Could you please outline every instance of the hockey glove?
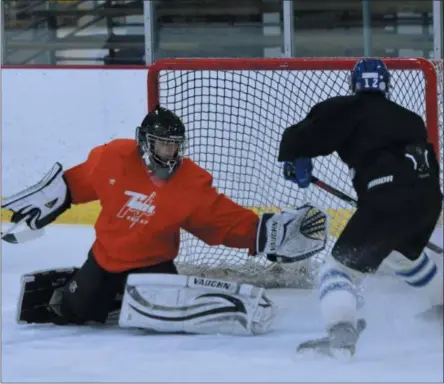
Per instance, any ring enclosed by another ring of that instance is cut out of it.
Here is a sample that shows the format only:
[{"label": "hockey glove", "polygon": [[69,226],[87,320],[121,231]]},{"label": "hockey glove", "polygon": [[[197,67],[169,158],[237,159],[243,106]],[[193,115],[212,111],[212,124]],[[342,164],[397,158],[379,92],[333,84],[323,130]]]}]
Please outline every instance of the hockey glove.
[{"label": "hockey glove", "polygon": [[70,207],[71,203],[71,197],[67,186],[63,177],[63,170],[61,164],[56,163],[40,182],[10,197],[3,199],[1,203],[1,207],[12,211],[13,213],[11,220],[14,224],[22,221],[26,221],[28,227],[34,230],[40,229],[54,221],[57,217]]},{"label": "hockey glove", "polygon": [[297,184],[301,188],[306,188],[310,185],[312,174],[313,166],[311,158],[299,158],[291,161],[284,162],[283,171],[285,179],[293,182]]},{"label": "hockey glove", "polygon": [[308,258],[324,249],[328,238],[328,217],[326,213],[315,207],[307,204],[294,210],[288,210],[277,213],[266,213],[262,215],[259,223],[256,244],[257,253],[265,253],[269,261],[288,263],[299,261]]}]

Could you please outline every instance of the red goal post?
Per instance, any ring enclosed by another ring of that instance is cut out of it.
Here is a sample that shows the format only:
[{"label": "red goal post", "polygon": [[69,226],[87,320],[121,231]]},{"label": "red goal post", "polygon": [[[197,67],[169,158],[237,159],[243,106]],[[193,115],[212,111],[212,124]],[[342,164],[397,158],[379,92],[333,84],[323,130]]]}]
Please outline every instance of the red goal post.
[{"label": "red goal post", "polygon": [[[184,272],[216,277],[229,277],[267,286],[299,286],[311,281],[311,274],[329,250],[352,213],[351,208],[331,195],[314,187],[302,191],[284,181],[276,158],[279,139],[284,128],[302,119],[316,102],[340,94],[349,94],[348,77],[357,59],[351,58],[245,58],[190,58],[159,60],[150,67],[148,75],[148,106],[150,110],[158,103],[175,111],[184,121],[189,135],[188,156],[213,174],[216,187],[237,202],[258,212],[280,209],[310,201],[326,208],[331,216],[331,239],[327,248],[323,253],[307,262],[294,265],[274,265],[263,259],[248,257],[245,250],[234,250],[223,247],[209,247],[188,234],[184,234],[178,265]],[[426,123],[430,139],[442,160],[442,62],[433,62],[420,58],[388,58],[384,60],[392,74],[391,99],[421,115]],[[347,170],[335,154],[315,161],[316,176],[354,197]]]}]

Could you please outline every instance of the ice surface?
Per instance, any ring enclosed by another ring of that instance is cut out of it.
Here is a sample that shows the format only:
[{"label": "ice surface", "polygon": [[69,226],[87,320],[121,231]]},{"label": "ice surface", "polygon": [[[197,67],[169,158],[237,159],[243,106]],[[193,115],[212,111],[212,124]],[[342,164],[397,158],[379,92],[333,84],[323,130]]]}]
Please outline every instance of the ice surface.
[{"label": "ice surface", "polygon": [[276,382],[317,381],[355,381],[408,381],[412,382],[443,381],[443,331],[441,325],[423,323],[413,317],[427,307],[425,303],[411,288],[385,278],[375,278],[368,282],[366,313],[369,328],[363,333],[355,360],[346,363],[318,357],[296,356],[295,349],[299,342],[322,334],[316,298],[312,292],[288,289],[271,290],[270,295],[280,307],[280,317],[273,332],[264,336],[248,337],[173,335],[153,335],[107,327],[19,326],[14,322],[20,275],[27,272],[55,267],[64,267],[81,264],[95,235],[90,227],[56,225],[49,228],[45,237],[30,243],[19,245],[2,244],[2,381],[61,382],[86,381],[90,382],[117,381],[137,382],[160,381],[166,382],[207,381],[219,382],[238,381],[272,381]]}]

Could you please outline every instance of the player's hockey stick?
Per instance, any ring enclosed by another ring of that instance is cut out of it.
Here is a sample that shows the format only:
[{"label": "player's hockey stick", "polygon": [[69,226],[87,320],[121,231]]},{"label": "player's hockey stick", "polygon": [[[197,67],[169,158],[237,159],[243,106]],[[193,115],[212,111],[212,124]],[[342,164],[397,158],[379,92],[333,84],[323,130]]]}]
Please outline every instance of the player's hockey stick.
[{"label": "player's hockey stick", "polygon": [[[357,206],[357,200],[351,197],[339,190],[329,185],[324,182],[313,176],[311,182],[320,188],[326,191],[348,203],[356,208]],[[443,249],[439,246],[429,241],[426,246],[428,248],[438,254],[443,254]]]},{"label": "player's hockey stick", "polygon": [[23,225],[28,218],[28,216],[23,218],[19,222],[15,223],[6,231],[1,233],[1,238],[2,240],[12,244],[17,244],[27,242],[43,236],[45,232],[43,228],[38,230],[33,230],[26,226],[25,228],[20,231],[15,231],[22,225]]}]

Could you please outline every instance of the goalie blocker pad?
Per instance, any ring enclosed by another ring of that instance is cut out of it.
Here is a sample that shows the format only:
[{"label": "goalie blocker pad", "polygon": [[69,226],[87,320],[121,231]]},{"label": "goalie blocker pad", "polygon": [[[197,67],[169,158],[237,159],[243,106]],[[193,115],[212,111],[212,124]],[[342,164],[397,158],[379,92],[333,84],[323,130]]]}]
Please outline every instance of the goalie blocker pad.
[{"label": "goalie blocker pad", "polygon": [[267,297],[263,288],[259,288],[252,285],[214,279],[190,276],[155,274],[130,274],[127,280],[119,320],[119,325],[124,328],[142,328],[159,332],[176,333],[251,335],[266,333],[272,325],[275,315],[275,308],[273,304]]},{"label": "goalie blocker pad", "polygon": [[[53,222],[59,216],[71,206],[71,197],[67,185],[63,176],[63,166],[59,163],[55,163],[51,170],[46,174],[42,180],[28,188],[9,197],[3,198],[0,206],[13,212],[11,220],[14,223],[20,223],[24,220],[31,230],[38,230]],[[11,242],[20,242],[19,238],[15,239],[13,237]]]}]

